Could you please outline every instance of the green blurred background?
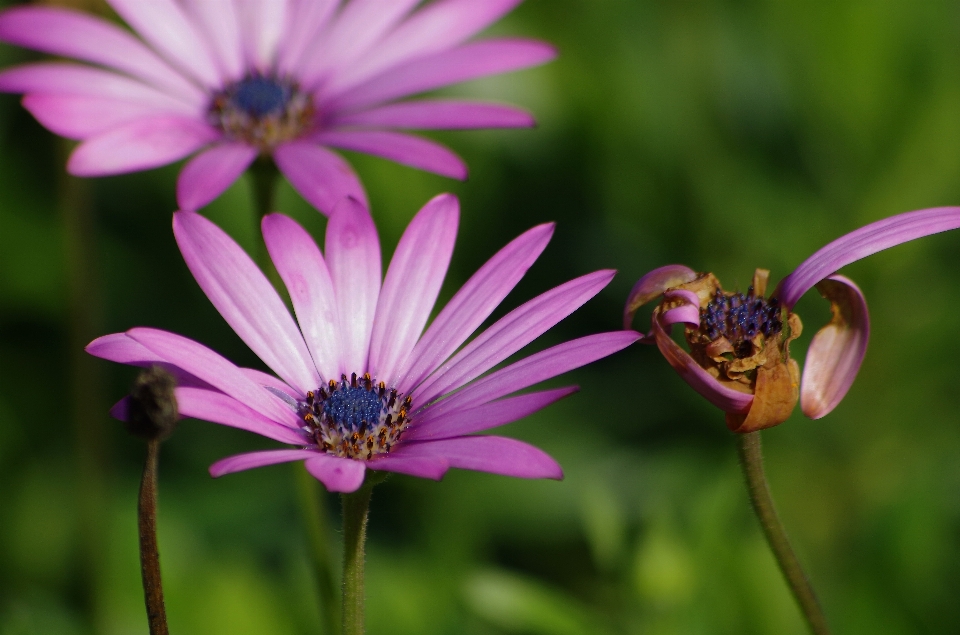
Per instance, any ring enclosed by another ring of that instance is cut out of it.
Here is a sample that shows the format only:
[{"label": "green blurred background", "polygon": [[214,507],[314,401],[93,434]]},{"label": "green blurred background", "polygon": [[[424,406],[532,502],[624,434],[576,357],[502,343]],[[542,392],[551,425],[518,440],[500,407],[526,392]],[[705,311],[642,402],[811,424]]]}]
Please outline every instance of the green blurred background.
[{"label": "green blurred background", "polygon": [[[541,122],[537,130],[437,134],[467,159],[472,177],[462,184],[362,156],[350,156],[365,182],[387,255],[416,209],[437,192],[452,191],[462,197],[462,227],[441,302],[505,242],[536,223],[558,221],[554,242],[504,305],[506,309],[574,276],[608,266],[621,271],[608,289],[530,348],[619,327],[623,300],[637,276],[673,261],[716,273],[728,288],[744,288],[758,265],[779,279],[822,244],[867,222],[910,209],[960,203],[960,5],[950,0],[674,0],[529,0],[492,31],[541,37],[559,46],[559,59],[542,68],[462,86],[449,93],[500,99],[529,107]],[[440,484],[397,476],[374,491],[368,559],[368,631],[373,634],[803,634],[804,626],[752,517],[724,418],[678,379],[653,347],[636,346],[559,381],[581,385],[582,392],[504,431],[550,451],[565,466],[566,480],[534,482],[453,470]],[[36,124],[11,95],[0,98],[0,634],[147,633],[137,556],[135,504],[144,449],[105,413],[128,389],[134,371],[78,354],[77,339],[143,325],[169,329],[205,342],[239,364],[260,365],[209,304],[185,268],[170,232],[177,167],[80,183],[62,176],[66,146]],[[919,240],[848,267],[871,303],[874,336],[861,373],[844,403],[819,422],[798,415],[764,434],[769,478],[782,515],[837,633],[955,633],[960,615],[960,392],[957,388],[960,320],[960,233]],[[230,453],[272,446],[254,435],[188,419],[162,450],[160,492],[160,540],[171,631],[178,635],[317,634],[321,622],[292,466],[277,466],[211,480],[208,464]],[[248,248],[255,245],[248,184],[243,180],[204,212]],[[325,221],[284,184],[279,207],[321,238]],[[96,269],[85,291],[71,300],[70,288],[83,271],[75,263],[80,229],[93,240]],[[797,306],[806,327],[798,355],[830,312],[812,293]],[[2,47],[2,65],[33,58],[23,51]],[[323,502],[336,522],[337,502],[328,495]]]}]

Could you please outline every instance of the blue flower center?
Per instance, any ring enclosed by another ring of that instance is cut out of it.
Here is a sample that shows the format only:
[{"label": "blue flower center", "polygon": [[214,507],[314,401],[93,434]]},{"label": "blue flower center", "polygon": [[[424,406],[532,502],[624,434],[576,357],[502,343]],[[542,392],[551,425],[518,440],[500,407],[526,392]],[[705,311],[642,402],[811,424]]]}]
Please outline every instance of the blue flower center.
[{"label": "blue flower center", "polygon": [[294,81],[269,75],[252,74],[239,81],[228,85],[213,95],[207,115],[210,124],[220,129],[229,140],[246,142],[267,154],[280,143],[298,138],[316,126],[315,110],[311,94],[302,91]]},{"label": "blue flower center", "polygon": [[749,357],[752,353],[752,342],[760,333],[766,338],[780,333],[783,326],[779,301],[775,298],[765,299],[754,295],[753,287],[749,287],[747,294],[739,293],[728,295],[717,289],[713,300],[701,311],[700,328],[711,342],[723,336],[732,344],[735,357]]},{"label": "blue flower center", "polygon": [[369,459],[375,455],[389,452],[400,439],[402,433],[411,423],[410,415],[412,403],[410,397],[405,398],[394,389],[387,389],[383,382],[375,382],[368,373],[359,378],[354,372],[349,379],[344,374],[339,382],[332,379],[328,385],[308,393],[307,398],[298,404],[298,411],[305,424],[304,428],[318,448],[330,454],[346,458]]},{"label": "blue flower center", "polygon": [[259,118],[269,114],[283,112],[291,95],[291,87],[269,78],[259,76],[255,76],[243,80],[237,83],[229,97],[231,104],[238,109],[246,111],[250,116]]}]

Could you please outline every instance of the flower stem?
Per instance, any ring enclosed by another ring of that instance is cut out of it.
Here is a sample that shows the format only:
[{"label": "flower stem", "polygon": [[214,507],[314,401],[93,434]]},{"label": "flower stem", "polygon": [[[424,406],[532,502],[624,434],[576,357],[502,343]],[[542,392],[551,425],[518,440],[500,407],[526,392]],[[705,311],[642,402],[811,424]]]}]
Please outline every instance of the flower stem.
[{"label": "flower stem", "polygon": [[776,560],[810,627],[812,633],[816,635],[829,635],[829,629],[821,607],[814,591],[795,554],[776,511],[764,470],[760,433],[753,432],[739,435],[739,454],[752,505]]},{"label": "flower stem", "polygon": [[150,635],[168,635],[161,578],[156,528],[157,488],[157,470],[160,439],[153,439],[147,442],[147,454],[141,484],[138,508],[138,518],[141,570]]},{"label": "flower stem", "polygon": [[344,552],[343,559],[342,604],[342,635],[362,635],[364,631],[364,582],[365,544],[369,505],[374,482],[369,479],[355,492],[342,495]]},{"label": "flower stem", "polygon": [[300,508],[306,528],[308,543],[314,566],[320,604],[321,632],[327,635],[334,635],[340,631],[339,619],[340,614],[336,592],[336,582],[333,576],[333,556],[331,552],[328,519],[324,506],[325,492],[314,477],[307,472],[302,463],[295,463],[297,486]]}]

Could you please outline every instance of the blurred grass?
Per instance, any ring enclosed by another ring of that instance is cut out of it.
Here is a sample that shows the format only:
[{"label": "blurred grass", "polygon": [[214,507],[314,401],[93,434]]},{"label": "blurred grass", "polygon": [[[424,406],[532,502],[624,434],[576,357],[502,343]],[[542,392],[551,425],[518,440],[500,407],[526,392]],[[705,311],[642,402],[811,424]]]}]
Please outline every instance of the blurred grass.
[{"label": "blurred grass", "polygon": [[[618,326],[623,298],[638,275],[672,261],[715,272],[728,287],[745,286],[755,266],[769,267],[777,280],[822,244],[866,222],[909,209],[960,202],[960,6],[946,0],[779,3],[772,0],[596,0],[528,0],[493,31],[541,37],[557,44],[561,57],[543,68],[460,87],[449,92],[516,102],[536,112],[537,130],[437,134],[467,159],[472,176],[463,184],[352,154],[368,190],[387,255],[415,210],[439,191],[455,191],[464,204],[458,245],[441,301],[508,240],[536,223],[558,221],[554,241],[497,315],[563,280],[606,266],[621,270],[611,286],[532,348]],[[504,431],[544,447],[564,464],[565,482],[528,482],[454,471],[440,484],[396,476],[374,493],[368,565],[370,633],[545,634],[607,633],[700,634],[803,633],[803,626],[750,513],[723,418],[685,386],[651,348],[635,347],[564,379],[582,392]],[[956,362],[960,324],[960,234],[921,240],[848,267],[870,300],[874,332],[865,367],[846,400],[823,421],[795,418],[765,434],[769,477],[784,520],[838,633],[953,633],[960,618],[953,592],[960,586],[960,398]],[[109,491],[102,518],[109,529],[93,609],[84,603],[71,426],[65,418],[67,311],[62,235],[53,186],[61,169],[53,139],[22,111],[13,95],[0,98],[0,634],[145,633],[133,519],[142,448],[109,422]],[[171,627],[177,634],[314,633],[320,622],[289,470],[279,466],[211,481],[205,468],[228,453],[270,446],[265,440],[203,422],[187,421],[165,448],[161,464],[160,537]],[[176,167],[93,182],[108,333],[146,324],[184,333],[247,365],[259,364],[204,298],[182,263],[170,232]],[[243,180],[204,211],[244,245],[251,245],[256,227]],[[278,204],[321,239],[325,221],[284,185]],[[797,307],[807,326],[799,354],[828,312],[814,293]],[[104,363],[112,399],[126,392],[133,371]],[[26,56],[4,46],[0,61],[6,65]]]}]

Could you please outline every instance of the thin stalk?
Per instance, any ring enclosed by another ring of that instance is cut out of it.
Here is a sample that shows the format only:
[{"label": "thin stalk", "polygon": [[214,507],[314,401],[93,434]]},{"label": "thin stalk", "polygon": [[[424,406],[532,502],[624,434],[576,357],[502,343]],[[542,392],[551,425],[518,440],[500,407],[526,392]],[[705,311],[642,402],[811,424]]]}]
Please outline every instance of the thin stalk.
[{"label": "thin stalk", "polygon": [[322,505],[325,494],[318,481],[307,472],[302,463],[294,463],[296,472],[297,488],[301,511],[305,525],[311,557],[313,562],[320,604],[321,632],[327,635],[334,635],[340,631],[340,613],[336,588],[336,582],[333,577],[334,567],[327,513]]},{"label": "thin stalk", "polygon": [[342,607],[342,635],[363,635],[365,629],[364,622],[364,576],[366,532],[370,499],[374,483],[369,479],[355,492],[342,495],[344,552],[343,558]]},{"label": "thin stalk", "polygon": [[153,439],[147,442],[147,454],[141,484],[138,507],[138,520],[141,567],[145,601],[150,633],[152,635],[168,635],[161,578],[156,528],[157,490],[157,471],[160,440]]},{"label": "thin stalk", "polygon": [[812,632],[816,635],[829,635],[829,629],[823,612],[810,581],[804,572],[790,543],[785,530],[776,511],[764,470],[760,432],[739,435],[739,454],[752,505],[771,549],[788,584]]}]

